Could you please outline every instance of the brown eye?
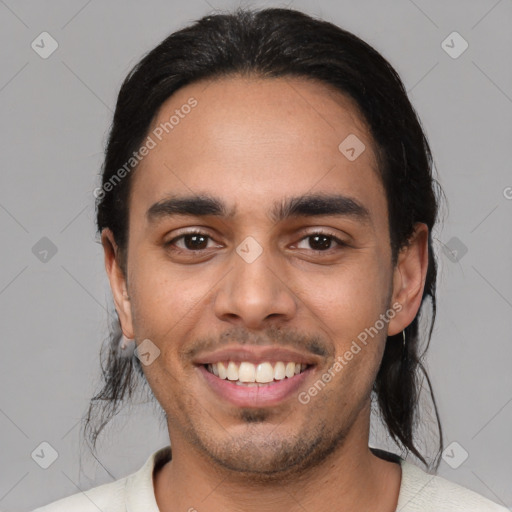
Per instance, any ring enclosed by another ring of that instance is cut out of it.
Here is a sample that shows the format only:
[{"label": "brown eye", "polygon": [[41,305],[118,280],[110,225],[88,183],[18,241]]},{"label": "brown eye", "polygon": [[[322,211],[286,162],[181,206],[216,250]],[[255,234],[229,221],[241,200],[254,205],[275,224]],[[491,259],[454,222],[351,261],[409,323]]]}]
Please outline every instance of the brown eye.
[{"label": "brown eye", "polygon": [[331,248],[332,239],[333,238],[325,235],[313,235],[308,237],[310,241],[310,245],[312,249],[317,250],[326,250]]},{"label": "brown eye", "polygon": [[[314,233],[307,236],[302,239],[297,246],[298,248],[303,249],[311,249],[315,251],[324,252],[329,250],[333,248],[333,243],[339,246],[343,246],[345,245],[341,240],[331,234],[319,232],[318,233]],[[302,247],[299,245],[305,241],[308,247]]]},{"label": "brown eye", "polygon": [[166,247],[171,246],[176,246],[178,249],[188,251],[200,251],[208,248],[208,243],[211,239],[209,235],[203,233],[197,232],[198,233],[187,233],[179,236],[173,239],[165,244]]},{"label": "brown eye", "polygon": [[190,250],[197,250],[206,249],[208,242],[208,237],[206,236],[196,234],[184,235],[183,239],[185,247]]}]

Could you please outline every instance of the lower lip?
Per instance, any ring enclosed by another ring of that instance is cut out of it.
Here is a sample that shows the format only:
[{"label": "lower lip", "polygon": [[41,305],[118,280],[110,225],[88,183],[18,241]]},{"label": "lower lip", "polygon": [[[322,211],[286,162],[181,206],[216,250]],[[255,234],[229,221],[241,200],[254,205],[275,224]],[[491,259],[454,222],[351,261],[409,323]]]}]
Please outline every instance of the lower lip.
[{"label": "lower lip", "polygon": [[305,371],[290,378],[286,378],[279,381],[273,381],[272,383],[253,386],[238,385],[231,381],[225,379],[221,379],[210,372],[202,365],[197,367],[200,373],[213,391],[222,398],[239,407],[259,407],[276,405],[291,397],[296,395],[298,389],[304,382],[312,372],[313,367],[308,367]]}]

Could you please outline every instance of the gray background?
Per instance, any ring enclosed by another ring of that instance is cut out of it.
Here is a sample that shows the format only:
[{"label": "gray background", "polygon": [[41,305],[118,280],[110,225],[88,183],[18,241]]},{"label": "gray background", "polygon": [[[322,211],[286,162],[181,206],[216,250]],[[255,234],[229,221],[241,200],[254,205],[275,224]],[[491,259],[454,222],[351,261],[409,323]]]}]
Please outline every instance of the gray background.
[{"label": "gray background", "polygon": [[[98,348],[106,334],[110,293],[103,266],[101,246],[95,243],[93,189],[97,186],[103,147],[118,89],[124,76],[143,54],[172,31],[205,14],[239,5],[233,1],[211,0],[124,2],[91,0],[37,2],[0,0],[0,61],[1,155],[0,222],[2,237],[0,291],[2,354],[0,361],[0,421],[1,443],[0,510],[21,511],[123,476],[139,468],[151,452],[168,443],[168,438],[146,404],[124,411],[101,443],[98,462],[80,447],[79,422],[99,379]],[[336,23],[371,43],[396,67],[421,118],[433,150],[437,171],[449,201],[445,225],[434,234],[440,261],[439,314],[427,362],[440,410],[447,446],[454,442],[451,460],[461,459],[465,449],[470,456],[456,470],[443,460],[439,474],[512,508],[512,375],[510,370],[512,351],[512,188],[510,149],[512,138],[512,0],[437,1],[397,0],[392,2],[323,0],[314,5],[298,0],[288,3],[254,2],[249,5],[294,7]],[[42,59],[30,46],[42,31],[48,31],[60,46],[48,59]],[[42,469],[30,455],[45,440],[58,452],[58,459],[47,469]],[[440,45],[452,31],[458,31],[470,46],[455,60]],[[33,248],[44,236],[51,240],[58,252],[44,257]],[[379,446],[386,446],[385,437],[377,425],[372,435]]]}]

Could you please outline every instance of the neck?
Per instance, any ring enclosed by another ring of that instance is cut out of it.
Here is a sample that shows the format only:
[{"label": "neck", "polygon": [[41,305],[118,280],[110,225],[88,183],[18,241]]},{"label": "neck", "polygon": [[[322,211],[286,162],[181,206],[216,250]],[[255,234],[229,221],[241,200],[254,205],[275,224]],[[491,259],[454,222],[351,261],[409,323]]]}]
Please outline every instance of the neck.
[{"label": "neck", "polygon": [[228,510],[250,512],[276,512],[284,509],[290,512],[328,509],[334,502],[338,511],[356,511],[371,510],[375,512],[395,512],[398,499],[401,477],[401,470],[398,464],[381,459],[373,454],[368,446],[369,416],[366,428],[361,431],[355,425],[339,447],[319,464],[299,473],[278,474],[264,483],[246,474],[237,473],[217,467],[180,438],[172,440],[172,460],[165,464],[154,476],[155,494],[159,509],[163,512],[178,510],[207,510],[213,512]]}]

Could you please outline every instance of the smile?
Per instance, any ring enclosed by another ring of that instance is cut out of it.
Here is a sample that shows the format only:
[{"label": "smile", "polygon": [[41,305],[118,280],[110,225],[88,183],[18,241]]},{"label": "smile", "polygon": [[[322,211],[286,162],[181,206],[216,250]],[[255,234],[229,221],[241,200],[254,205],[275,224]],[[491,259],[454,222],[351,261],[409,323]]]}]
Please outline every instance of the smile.
[{"label": "smile", "polygon": [[309,365],[303,363],[287,362],[280,361],[273,363],[268,361],[255,364],[248,361],[243,361],[239,362],[233,361],[225,361],[205,365],[206,369],[211,373],[221,379],[232,381],[239,385],[251,387],[291,378],[305,371]]},{"label": "smile", "polygon": [[[292,362],[285,363],[281,361],[273,364],[266,362],[255,364],[244,361],[237,363],[231,361],[225,363],[221,362],[197,365],[196,368],[206,387],[216,399],[223,403],[229,403],[236,407],[252,408],[273,407],[295,401],[301,389],[306,387],[305,380],[313,375],[315,365],[299,364]],[[215,375],[215,371],[220,375]]]}]

